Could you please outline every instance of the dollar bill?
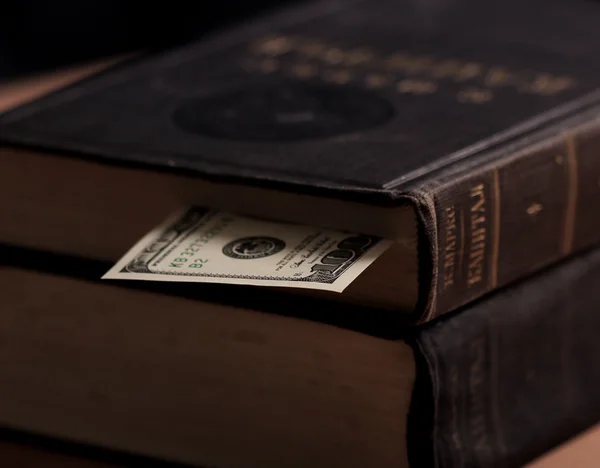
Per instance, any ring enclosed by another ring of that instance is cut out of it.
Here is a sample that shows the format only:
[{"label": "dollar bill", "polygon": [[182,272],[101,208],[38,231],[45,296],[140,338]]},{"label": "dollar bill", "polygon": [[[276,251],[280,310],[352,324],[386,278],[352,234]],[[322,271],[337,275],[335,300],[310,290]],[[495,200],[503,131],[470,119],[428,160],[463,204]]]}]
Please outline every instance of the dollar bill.
[{"label": "dollar bill", "polygon": [[305,288],[341,292],[384,252],[393,242],[378,237],[330,230],[253,218],[199,208],[191,206],[176,213],[138,242],[102,279],[112,279],[185,282],[204,282],[281,287]]}]

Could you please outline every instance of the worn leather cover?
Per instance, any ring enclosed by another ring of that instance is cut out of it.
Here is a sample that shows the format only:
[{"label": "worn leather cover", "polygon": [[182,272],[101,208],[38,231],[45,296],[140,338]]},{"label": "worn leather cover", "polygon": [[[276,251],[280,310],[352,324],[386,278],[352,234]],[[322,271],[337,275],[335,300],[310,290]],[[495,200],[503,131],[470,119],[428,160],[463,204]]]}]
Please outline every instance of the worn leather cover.
[{"label": "worn leather cover", "polygon": [[[594,153],[600,139],[600,90],[600,65],[596,59],[600,5],[587,0],[512,0],[496,3],[461,0],[428,2],[380,0],[323,0],[294,7],[157,57],[114,69],[0,116],[0,143],[54,150],[111,164],[124,164],[162,171],[181,171],[201,177],[356,199],[366,203],[414,205],[421,222],[420,301],[412,320],[425,322],[600,240],[600,227],[592,209],[600,200],[596,182],[600,172]],[[540,234],[553,233],[541,246]],[[476,193],[485,203],[478,203],[471,191],[481,187]]]},{"label": "worn leather cover", "polygon": [[[426,326],[402,331],[378,311],[344,306],[326,307],[309,298],[285,302],[290,305],[283,313],[310,320],[317,320],[391,340],[404,339],[413,346],[417,363],[417,376],[408,424],[408,448],[412,466],[420,468],[489,467],[517,468],[600,421],[600,367],[596,364],[600,358],[600,315],[596,312],[600,306],[600,250],[596,249],[563,263],[513,286],[500,290],[490,297]],[[251,307],[271,313],[282,313],[280,305],[286,298],[248,288],[241,294],[233,294],[229,285],[198,285],[135,283],[128,282],[123,288],[139,288],[161,293],[226,303],[241,307]],[[3,263],[60,275],[75,276],[85,281],[97,281],[97,272],[105,270],[106,265],[75,258],[0,245],[0,257]]]},{"label": "worn leather cover", "polygon": [[[600,421],[600,341],[597,336],[600,329],[600,250],[594,250],[548,270],[519,284],[501,291],[423,329],[417,337],[415,345],[422,355],[419,376],[422,380],[415,389],[415,399],[412,413],[412,439],[409,444],[416,467],[426,466],[425,461],[438,468],[463,467],[519,467]],[[434,402],[432,407],[427,407],[426,401]]]},{"label": "worn leather cover", "polygon": [[540,121],[550,117],[546,112],[597,89],[600,78],[600,66],[595,59],[600,40],[597,34],[600,8],[591,1],[513,1],[491,4],[468,0],[445,2],[397,2],[388,0],[311,2],[154,59],[76,86],[4,116],[1,128],[1,140],[77,151],[81,154],[167,168],[182,168],[205,175],[219,174],[237,178],[273,179],[299,182],[309,190],[313,184],[348,186],[357,189],[403,188],[412,179],[491,145],[491,138],[537,116]]}]

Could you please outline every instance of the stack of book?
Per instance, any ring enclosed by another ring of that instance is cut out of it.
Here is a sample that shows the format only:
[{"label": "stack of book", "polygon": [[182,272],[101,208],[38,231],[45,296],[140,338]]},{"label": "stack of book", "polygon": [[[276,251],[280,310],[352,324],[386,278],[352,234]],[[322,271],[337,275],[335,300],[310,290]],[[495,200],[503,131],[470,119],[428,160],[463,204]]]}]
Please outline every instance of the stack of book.
[{"label": "stack of book", "polygon": [[49,82],[30,82],[17,100],[17,88],[6,89],[0,125],[0,377],[0,426],[159,460],[209,467],[419,467],[522,466],[600,421],[600,314],[600,158],[600,70],[595,63],[600,8],[592,3],[553,0],[543,8],[510,2],[495,6],[463,0],[459,11],[381,0],[340,2],[324,0],[287,9],[160,56],[138,57],[101,70],[76,71]]}]

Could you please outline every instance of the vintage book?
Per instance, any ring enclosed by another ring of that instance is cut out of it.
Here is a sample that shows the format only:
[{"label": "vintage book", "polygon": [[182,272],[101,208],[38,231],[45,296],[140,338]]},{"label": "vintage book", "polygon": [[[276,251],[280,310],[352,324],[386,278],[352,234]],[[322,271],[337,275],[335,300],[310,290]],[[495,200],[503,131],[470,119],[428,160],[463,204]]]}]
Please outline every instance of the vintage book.
[{"label": "vintage book", "polygon": [[[11,466],[22,468],[132,468],[142,466],[149,468],[185,468],[185,465],[175,464],[113,451],[98,448],[87,445],[69,442],[52,438],[36,436],[20,431],[12,431],[2,430],[0,434],[0,459]],[[562,468],[566,467],[589,468],[596,468],[598,458],[600,454],[600,426],[587,431],[573,439],[547,453],[526,466],[526,468]]]},{"label": "vintage book", "polygon": [[362,232],[398,240],[391,252],[398,270],[383,268],[381,275],[400,283],[408,295],[403,302],[388,302],[376,288],[368,292],[378,307],[396,308],[415,322],[425,322],[600,240],[600,226],[595,207],[600,198],[598,157],[600,69],[597,64],[599,8],[596,2],[557,0],[542,3],[512,0],[495,5],[469,0],[427,4],[381,0],[326,0],[298,5],[157,57],[118,67],[8,113],[1,120],[0,241],[114,262],[149,229],[181,205],[195,205],[300,223]]},{"label": "vintage book", "polygon": [[600,324],[600,250],[589,252],[479,301],[458,312],[399,336],[384,314],[307,298],[288,300],[262,288],[240,287],[236,296],[219,285],[195,284],[106,283],[95,279],[106,265],[22,249],[8,248],[0,251],[0,291],[3,302],[0,324],[2,398],[0,402],[0,425],[157,458],[210,467],[288,466],[403,467],[521,466],[600,420],[599,368],[600,342],[596,337]]},{"label": "vintage book", "polygon": [[[103,449],[93,446],[61,440],[55,438],[36,435],[22,431],[4,430],[0,429],[0,459],[7,465],[22,468],[132,468],[142,466],[149,468],[190,468],[189,465],[176,464],[116,451]],[[600,426],[596,426],[553,449],[527,465],[526,468],[562,468],[566,467],[589,468],[596,468],[598,458],[600,454]]]}]

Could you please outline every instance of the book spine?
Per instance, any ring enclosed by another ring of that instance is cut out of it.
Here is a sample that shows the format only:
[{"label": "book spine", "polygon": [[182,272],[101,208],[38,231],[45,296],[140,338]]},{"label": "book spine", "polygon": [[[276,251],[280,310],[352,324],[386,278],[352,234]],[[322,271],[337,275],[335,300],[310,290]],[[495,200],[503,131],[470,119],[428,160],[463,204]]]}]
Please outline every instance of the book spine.
[{"label": "book spine", "polygon": [[597,156],[600,145],[600,127],[597,122],[589,122],[584,125],[569,129],[481,167],[437,181],[432,191],[437,229],[434,268],[434,300],[426,319],[430,319],[455,309],[495,289],[527,275],[582,249],[600,241],[600,160]]},{"label": "book spine", "polygon": [[[417,374],[422,379],[420,388],[415,387],[409,430],[409,449],[416,466],[424,466],[423,459],[438,468],[471,467],[513,467],[521,466],[594,424],[600,420],[600,365],[600,341],[597,336],[600,329],[600,250],[594,250],[494,294],[488,298],[426,326],[417,337],[416,353],[422,359]],[[430,392],[430,405],[423,404],[423,389]]]}]

